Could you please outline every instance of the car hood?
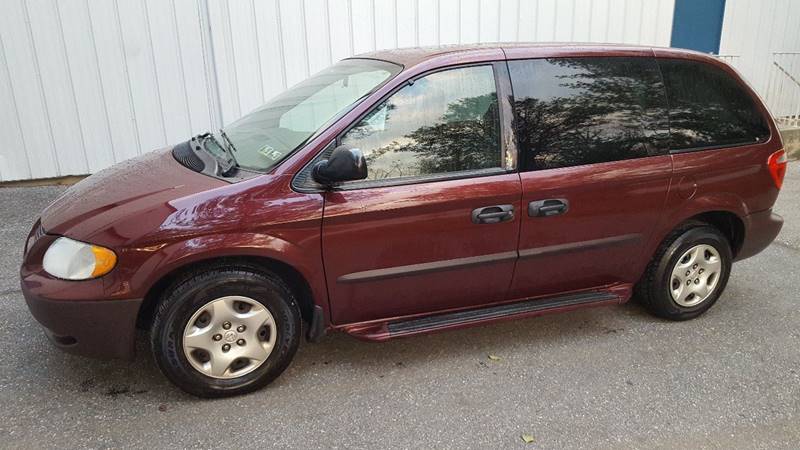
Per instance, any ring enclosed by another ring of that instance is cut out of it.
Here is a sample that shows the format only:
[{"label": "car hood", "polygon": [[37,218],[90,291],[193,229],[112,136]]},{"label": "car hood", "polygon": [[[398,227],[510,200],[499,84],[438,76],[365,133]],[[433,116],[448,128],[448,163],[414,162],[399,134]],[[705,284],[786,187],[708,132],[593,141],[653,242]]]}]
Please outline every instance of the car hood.
[{"label": "car hood", "polygon": [[[167,204],[174,199],[228,185],[223,181],[195,172],[178,163],[172,155],[171,147],[151,152],[117,164],[88,177],[71,187],[44,210],[41,218],[43,227],[47,233],[67,236],[100,244],[105,242],[92,241],[93,237],[121,221],[136,222],[136,228],[146,228],[150,222],[156,227],[171,210]],[[125,236],[117,236],[123,240]]]}]

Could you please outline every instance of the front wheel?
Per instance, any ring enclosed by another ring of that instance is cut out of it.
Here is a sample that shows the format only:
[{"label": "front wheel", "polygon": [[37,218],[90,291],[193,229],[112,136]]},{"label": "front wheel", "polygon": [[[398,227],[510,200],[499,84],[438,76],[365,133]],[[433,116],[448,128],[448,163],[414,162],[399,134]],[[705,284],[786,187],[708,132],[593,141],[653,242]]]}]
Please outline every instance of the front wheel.
[{"label": "front wheel", "polygon": [[203,397],[217,397],[241,394],[260,388],[275,379],[289,364],[298,346],[301,327],[299,309],[291,289],[276,275],[250,268],[231,268],[219,267],[188,275],[170,288],[157,309],[151,332],[151,345],[156,362],[167,378],[186,392]]},{"label": "front wheel", "polygon": [[717,300],[726,286],[731,269],[732,254],[728,240],[718,229],[704,223],[692,222],[675,229],[663,242],[647,269],[637,288],[639,300],[653,315],[672,320],[687,320],[698,316],[710,308]]}]

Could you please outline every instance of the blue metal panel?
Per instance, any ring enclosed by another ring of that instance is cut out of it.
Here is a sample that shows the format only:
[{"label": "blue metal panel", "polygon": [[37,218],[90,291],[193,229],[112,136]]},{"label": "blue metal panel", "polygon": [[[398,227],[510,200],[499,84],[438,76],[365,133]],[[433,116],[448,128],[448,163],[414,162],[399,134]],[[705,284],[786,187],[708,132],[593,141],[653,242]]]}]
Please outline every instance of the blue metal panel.
[{"label": "blue metal panel", "polygon": [[671,47],[687,48],[708,53],[718,53],[719,49],[725,4],[725,0],[676,0],[673,21]]}]

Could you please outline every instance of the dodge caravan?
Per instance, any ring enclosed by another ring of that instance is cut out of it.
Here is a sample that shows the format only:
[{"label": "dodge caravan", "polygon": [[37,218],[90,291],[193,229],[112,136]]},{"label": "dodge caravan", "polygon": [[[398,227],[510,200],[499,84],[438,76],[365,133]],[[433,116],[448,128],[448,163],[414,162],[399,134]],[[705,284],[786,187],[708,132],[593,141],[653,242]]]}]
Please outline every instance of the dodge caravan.
[{"label": "dodge caravan", "polygon": [[783,220],[772,211],[787,166],[777,128],[760,99],[732,68],[711,56],[683,50],[624,46],[497,44],[491,45],[381,51],[345,59],[299,83],[228,126],[105,169],[74,185],[44,210],[26,240],[20,283],[29,308],[56,346],[69,352],[95,357],[132,358],[137,328],[147,330],[156,364],[170,381],[191,394],[208,397],[241,394],[267,385],[289,365],[302,336],[313,342],[334,329],[371,342],[503,320],[626,302],[633,297],[658,317],[674,320],[694,319],[718,301],[732,272],[732,263],[762,252],[778,234]]}]

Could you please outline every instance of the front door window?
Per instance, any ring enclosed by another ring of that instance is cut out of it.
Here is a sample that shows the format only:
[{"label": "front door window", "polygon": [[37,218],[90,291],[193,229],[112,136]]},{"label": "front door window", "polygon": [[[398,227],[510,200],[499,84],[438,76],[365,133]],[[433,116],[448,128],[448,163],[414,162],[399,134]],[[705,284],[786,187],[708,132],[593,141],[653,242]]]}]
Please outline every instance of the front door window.
[{"label": "front door window", "polygon": [[404,87],[376,107],[341,138],[341,144],[361,148],[366,158],[370,180],[386,180],[489,169],[501,167],[500,125],[497,93],[492,65],[485,65],[446,70],[427,75]]}]

